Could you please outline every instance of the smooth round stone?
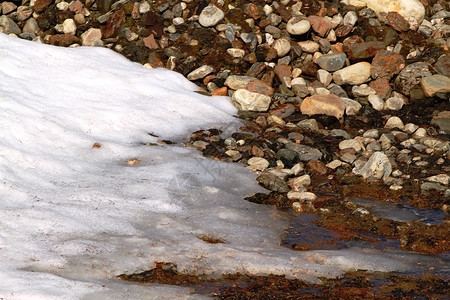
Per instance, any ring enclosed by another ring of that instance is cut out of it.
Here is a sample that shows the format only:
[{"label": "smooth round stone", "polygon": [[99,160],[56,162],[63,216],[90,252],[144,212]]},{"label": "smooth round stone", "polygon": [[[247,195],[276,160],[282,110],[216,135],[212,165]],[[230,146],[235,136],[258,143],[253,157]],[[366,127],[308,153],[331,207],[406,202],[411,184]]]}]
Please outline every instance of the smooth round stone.
[{"label": "smooth round stone", "polygon": [[370,80],[370,72],[371,64],[367,62],[361,62],[354,64],[344,68],[337,71],[333,74],[333,79],[335,83],[339,85],[346,84],[355,85],[359,85],[366,82]]},{"label": "smooth round stone", "polygon": [[386,121],[385,128],[398,128],[402,130],[404,129],[404,125],[402,121],[399,117],[393,116]]},{"label": "smooth round stone", "polygon": [[281,39],[278,39],[272,44],[273,48],[277,51],[278,57],[282,57],[289,53],[290,49],[291,51],[291,46],[289,41],[288,40],[284,38],[279,38]]},{"label": "smooth round stone", "polygon": [[287,195],[288,199],[292,200],[307,201],[313,201],[317,199],[317,197],[314,193],[308,192],[290,191]]},{"label": "smooth round stone", "polygon": [[383,100],[377,95],[369,95],[368,98],[368,100],[371,105],[375,110],[380,111],[384,109],[385,104]]},{"label": "smooth round stone", "polygon": [[222,10],[220,10],[217,6],[213,5],[209,5],[203,9],[199,16],[199,22],[202,26],[207,27],[215,26],[216,25],[224,18],[224,14]]},{"label": "smooth round stone", "polygon": [[317,63],[321,68],[331,72],[333,72],[343,68],[345,64],[346,57],[347,57],[345,53],[339,53],[337,54],[327,54],[323,55],[317,59]]},{"label": "smooth round stone", "polygon": [[403,99],[402,99],[398,97],[392,97],[388,99],[387,98],[385,105],[385,109],[392,110],[399,110],[403,107],[404,103]]},{"label": "smooth round stone", "polygon": [[298,16],[290,19],[287,24],[286,28],[289,34],[298,35],[304,34],[310,30],[311,26],[310,22],[306,19],[304,17]]},{"label": "smooth round stone", "polygon": [[304,52],[309,53],[314,53],[320,50],[320,45],[316,42],[308,40],[309,41],[304,41],[298,42],[298,44]]},{"label": "smooth round stone", "polygon": [[247,162],[252,170],[258,170],[263,171],[269,166],[269,162],[265,159],[260,157],[251,157]]}]

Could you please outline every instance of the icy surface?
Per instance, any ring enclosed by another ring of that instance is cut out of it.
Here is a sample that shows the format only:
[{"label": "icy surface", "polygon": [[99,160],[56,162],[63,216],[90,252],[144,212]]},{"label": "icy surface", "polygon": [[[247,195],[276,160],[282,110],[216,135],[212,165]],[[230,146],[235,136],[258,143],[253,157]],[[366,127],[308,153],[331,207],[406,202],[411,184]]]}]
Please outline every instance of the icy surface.
[{"label": "icy surface", "polygon": [[[118,274],[139,272],[153,268],[156,262],[170,262],[177,265],[179,271],[215,275],[223,273],[281,274],[317,282],[317,276],[336,276],[345,271],[357,268],[382,271],[405,270],[413,266],[418,258],[398,254],[363,250],[295,252],[280,246],[279,236],[287,222],[285,215],[271,208],[243,201],[243,197],[261,190],[255,183],[255,176],[242,166],[207,160],[194,150],[177,145],[144,146],[160,139],[182,140],[195,130],[212,126],[225,127],[236,121],[233,116],[236,112],[228,98],[203,96],[193,92],[197,88],[180,75],[166,70],[148,70],[107,49],[82,47],[73,49],[61,48],[24,41],[0,33],[0,200],[0,299],[150,299],[190,298],[188,289],[158,285],[140,286],[114,279]],[[224,244],[207,244],[197,237],[203,233],[226,240]],[[134,157],[142,162],[131,166],[126,162]],[[99,143],[101,148],[93,148],[94,143]]]}]

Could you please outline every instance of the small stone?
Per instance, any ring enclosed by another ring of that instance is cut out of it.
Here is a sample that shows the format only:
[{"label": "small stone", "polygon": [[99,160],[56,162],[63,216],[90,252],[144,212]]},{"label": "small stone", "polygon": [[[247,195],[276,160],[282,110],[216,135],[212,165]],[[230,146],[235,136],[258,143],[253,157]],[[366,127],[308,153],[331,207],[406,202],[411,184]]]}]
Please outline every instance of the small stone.
[{"label": "small stone", "polygon": [[36,0],[34,3],[34,10],[38,13],[39,13],[43,11],[48,8],[48,6],[54,1],[50,0]]},{"label": "small stone", "polygon": [[264,171],[268,166],[269,168],[269,162],[265,159],[261,157],[251,157],[247,162],[250,168],[254,171]]},{"label": "small stone", "polygon": [[297,123],[297,126],[301,128],[305,128],[313,131],[318,130],[319,130],[319,126],[317,121],[314,119],[305,119],[307,120],[303,120]]},{"label": "small stone", "polygon": [[419,84],[422,78],[430,76],[433,74],[429,71],[433,68],[429,63],[425,62],[416,62],[405,67],[398,75],[395,81],[395,85],[398,91],[405,95],[409,95],[412,88]]},{"label": "small stone", "polygon": [[390,13],[389,11],[386,17],[387,24],[388,24],[398,31],[407,31],[410,29],[410,25],[398,12],[392,11]]},{"label": "small stone", "polygon": [[13,4],[15,3],[4,1],[0,6],[0,7],[2,11],[3,15],[6,15],[12,12],[17,9],[17,5]]},{"label": "small stone", "polygon": [[434,116],[430,123],[432,125],[440,129],[438,130],[447,134],[450,134],[450,111],[443,111]]},{"label": "small stone", "polygon": [[414,132],[413,137],[416,138],[421,138],[427,136],[427,133],[425,128],[419,128]]},{"label": "small stone", "polygon": [[450,55],[442,55],[437,61],[434,66],[437,72],[442,75],[450,77]]},{"label": "small stone", "polygon": [[272,45],[273,48],[277,51],[278,57],[282,57],[289,53],[290,49],[291,51],[291,46],[289,41],[285,38],[279,38],[281,39],[277,39]]},{"label": "small stone", "polygon": [[294,190],[297,191],[302,190],[302,187],[306,187],[310,185],[311,184],[311,180],[310,175],[306,175],[308,174],[297,177],[295,177],[291,179],[288,181],[288,185]]},{"label": "small stone", "polygon": [[404,126],[404,131],[410,134],[412,134],[420,127],[412,123],[409,123]]},{"label": "small stone", "polygon": [[382,150],[382,146],[376,141],[373,141],[366,146],[366,150],[369,151],[375,152],[376,151],[380,151]]},{"label": "small stone", "polygon": [[344,130],[340,129],[332,129],[331,132],[332,136],[338,137],[342,137],[346,139],[350,139],[351,138],[349,134]]},{"label": "small stone", "polygon": [[379,50],[376,54],[372,61],[371,70],[371,74],[372,78],[384,77],[389,80],[391,78],[396,74],[398,74],[405,66],[405,60],[403,56],[397,53],[385,50]]},{"label": "small stone", "polygon": [[450,93],[450,78],[446,76],[438,74],[429,76],[422,78],[420,83],[425,95],[428,97],[432,97],[433,96],[437,93]]},{"label": "small stone", "polygon": [[202,26],[207,27],[211,27],[217,25],[224,17],[224,12],[216,6],[214,5],[209,5],[203,9],[199,16],[199,22]]},{"label": "small stone", "polygon": [[421,184],[420,189],[423,191],[435,190],[440,191],[445,191],[446,189],[447,188],[443,186],[436,182],[425,182]]},{"label": "small stone", "polygon": [[342,118],[344,114],[345,108],[345,104],[341,98],[333,94],[327,95],[315,95],[305,98],[302,102],[300,108],[302,113],[308,115],[323,114],[336,117],[338,119]]},{"label": "small stone", "polygon": [[340,150],[349,149],[349,148],[353,149],[357,152],[358,152],[365,149],[364,148],[361,142],[354,139],[347,139],[349,140],[344,140],[339,143],[339,148]]},{"label": "small stone", "polygon": [[368,100],[371,105],[375,110],[380,111],[384,109],[385,104],[383,100],[377,95],[369,95]]},{"label": "small stone", "polygon": [[387,178],[391,174],[392,170],[392,166],[387,156],[382,152],[375,152],[365,164],[360,168],[355,167],[353,170],[353,173],[363,176],[366,179],[370,178],[381,179]]},{"label": "small stone", "polygon": [[63,23],[63,32],[66,34],[75,35],[76,33],[77,27],[74,20],[72,19],[66,19]]},{"label": "small stone", "polygon": [[353,11],[349,11],[344,17],[343,22],[344,26],[354,26],[356,23],[358,19],[358,18],[355,12]]},{"label": "small stone", "polygon": [[404,100],[398,97],[392,97],[388,99],[387,98],[385,105],[385,109],[392,110],[396,111],[401,109],[402,108],[404,104]]},{"label": "small stone", "polygon": [[245,89],[239,89],[235,92],[234,92],[232,97],[233,103],[239,110],[248,111],[267,111],[270,105],[271,101],[271,97],[262,94],[251,92]]},{"label": "small stone", "polygon": [[385,45],[384,42],[376,41],[370,41],[372,42],[344,43],[344,50],[348,56],[349,60],[365,60],[375,56],[378,51],[385,49]]},{"label": "small stone", "polygon": [[320,45],[316,42],[309,40],[306,41],[303,41],[296,43],[301,47],[302,51],[303,51],[307,53],[314,53],[320,50]]},{"label": "small stone", "polygon": [[328,71],[321,69],[317,71],[317,78],[324,86],[328,86],[331,82],[332,80],[332,76]]},{"label": "small stone", "polygon": [[375,80],[371,81],[369,84],[370,87],[374,89],[377,94],[377,95],[381,97],[381,99],[386,99],[390,94],[392,90],[388,80],[384,77],[380,77]]},{"label": "small stone", "polygon": [[224,84],[230,88],[236,90],[241,89],[245,89],[250,81],[254,80],[256,78],[251,76],[245,76],[231,75],[227,77]]},{"label": "small stone", "polygon": [[401,130],[405,129],[404,128],[404,125],[402,121],[399,117],[393,116],[387,120],[387,121],[384,127],[387,128],[397,128]]},{"label": "small stone", "polygon": [[81,39],[83,47],[84,46],[102,46],[103,44],[102,39],[101,41],[102,35],[101,30],[97,28],[90,28],[85,32],[81,35]]},{"label": "small stone", "polygon": [[333,74],[333,79],[336,84],[340,85],[344,84],[359,85],[368,81],[370,77],[370,67],[371,67],[370,63],[365,62],[361,62],[349,66],[344,68],[337,71]]},{"label": "small stone", "polygon": [[287,22],[286,29],[290,34],[295,35],[299,35],[307,33],[310,30],[311,26],[310,22],[306,18],[301,16],[297,16],[292,18]]},{"label": "small stone", "polygon": [[227,53],[233,57],[236,58],[241,58],[245,56],[245,51],[243,49],[233,48],[229,48],[228,50],[227,48]]},{"label": "small stone", "polygon": [[281,160],[284,164],[286,167],[290,168],[294,166],[297,163],[298,159],[298,153],[293,150],[292,150],[284,148],[278,151],[276,155],[277,159]]},{"label": "small stone", "polygon": [[304,161],[319,160],[321,159],[323,155],[322,154],[318,149],[304,145],[290,142],[286,144],[286,148],[290,149],[296,152],[297,152],[300,161]]},{"label": "small stone", "polygon": [[359,102],[348,98],[341,98],[343,101],[345,105],[345,111],[347,116],[356,115],[361,110],[362,106]]},{"label": "small stone", "polygon": [[363,84],[359,86],[353,86],[352,88],[352,92],[354,96],[363,97],[368,97],[369,95],[376,94],[376,91],[371,87],[366,84]]},{"label": "small stone", "polygon": [[330,169],[334,170],[343,165],[345,165],[345,163],[341,161],[336,159],[337,160],[334,160],[327,164],[326,167],[330,168]]},{"label": "small stone", "polygon": [[445,185],[449,185],[450,180],[450,176],[446,174],[438,174],[440,175],[436,175],[426,178],[426,180],[432,182],[436,182]]},{"label": "small stone", "polygon": [[27,20],[23,28],[23,33],[30,33],[35,34],[39,31],[39,27],[36,20],[33,18],[31,18]]},{"label": "small stone", "polygon": [[[317,199],[317,197],[314,193],[310,192],[296,191],[289,191],[287,195],[288,199],[292,200],[305,201],[311,202]],[[297,203],[299,202],[294,202]]]},{"label": "small stone", "polygon": [[289,187],[284,180],[281,179],[277,176],[273,174],[269,173],[262,173],[257,177],[257,181],[267,189],[270,190],[281,193],[285,193],[289,192],[290,188]]},{"label": "small stone", "polygon": [[319,16],[309,16],[308,19],[312,28],[318,35],[322,37],[326,37],[329,32],[333,27],[333,25],[324,18],[323,18]]},{"label": "small stone", "polygon": [[321,68],[331,72],[333,72],[343,68],[345,64],[346,57],[347,57],[345,53],[339,53],[337,54],[327,54],[323,55],[317,59],[317,63]]},{"label": "small stone", "polygon": [[0,16],[0,32],[2,32],[8,35],[11,34],[20,35],[21,33],[21,31],[18,25],[10,18],[7,16],[4,15]]},{"label": "small stone", "polygon": [[203,78],[210,74],[214,71],[214,68],[210,66],[206,65],[204,65],[194,70],[187,75],[187,79],[193,81]]},{"label": "small stone", "polygon": [[52,35],[49,39],[49,44],[56,46],[64,47],[68,47],[71,45],[80,43],[80,39],[77,37],[73,35],[65,34],[55,34],[57,35]]},{"label": "small stone", "polygon": [[253,92],[263,94],[271,97],[274,93],[274,89],[269,85],[263,81],[255,78],[249,81],[245,88],[250,91]]}]

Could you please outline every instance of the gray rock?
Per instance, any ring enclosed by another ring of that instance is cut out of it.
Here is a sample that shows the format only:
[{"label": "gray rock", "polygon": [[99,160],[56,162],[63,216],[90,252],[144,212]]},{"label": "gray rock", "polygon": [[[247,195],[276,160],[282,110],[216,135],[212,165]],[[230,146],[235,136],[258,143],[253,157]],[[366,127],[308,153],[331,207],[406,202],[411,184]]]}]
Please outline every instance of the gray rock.
[{"label": "gray rock", "polygon": [[353,169],[353,173],[363,176],[365,179],[369,178],[382,179],[386,178],[391,174],[392,170],[392,166],[387,156],[382,152],[375,152],[365,164],[360,168],[356,167]]},{"label": "gray rock", "polygon": [[446,187],[445,187],[440,184],[436,182],[423,182],[420,187],[422,191],[426,191],[433,190],[442,191],[446,190]]},{"label": "gray rock", "polygon": [[390,110],[395,110],[395,111],[399,110],[403,107],[404,103],[403,99],[402,99],[398,97],[392,97],[388,99],[387,99],[385,103],[385,107],[383,108]]},{"label": "gray rock", "polygon": [[331,132],[333,136],[340,137],[344,137],[346,139],[350,139],[351,137],[345,130],[339,129],[332,129]]},{"label": "gray rock", "polygon": [[317,121],[314,119],[306,119],[297,123],[297,126],[303,128],[305,128],[311,130],[319,130],[319,126]]},{"label": "gray rock", "polygon": [[300,161],[320,160],[321,159],[323,155],[322,154],[318,149],[304,145],[303,145],[290,142],[286,144],[286,148],[294,151],[297,152]]},{"label": "gray rock", "polygon": [[13,20],[8,17],[4,15],[0,16],[0,32],[2,32],[6,34],[11,34],[20,35],[21,31],[19,27]]},{"label": "gray rock", "polygon": [[298,160],[298,154],[296,151],[289,149],[283,148],[278,151],[276,155],[277,159],[281,160],[285,166],[285,167],[290,168],[292,168]]},{"label": "gray rock", "polygon": [[230,88],[236,90],[241,89],[245,89],[247,85],[251,80],[255,79],[255,77],[250,76],[245,76],[231,75],[227,77],[224,84]]},{"label": "gray rock", "polygon": [[343,68],[345,64],[345,61],[347,57],[345,53],[339,53],[337,54],[326,54],[322,56],[317,59],[317,63],[321,68],[331,72],[333,72]]},{"label": "gray rock", "polygon": [[359,102],[348,98],[340,98],[342,99],[344,103],[346,108],[345,109],[346,115],[350,116],[351,115],[356,115],[361,110],[362,106]]},{"label": "gray rock", "polygon": [[277,176],[268,172],[260,174],[257,178],[257,181],[263,186],[267,189],[273,191],[281,193],[285,193],[289,192],[290,189],[286,182]]},{"label": "gray rock", "polygon": [[401,93],[405,95],[409,95],[411,90],[414,86],[418,85],[423,77],[431,76],[433,74],[429,71],[433,68],[429,63],[425,62],[417,62],[407,66],[400,72],[395,81],[395,86]]}]

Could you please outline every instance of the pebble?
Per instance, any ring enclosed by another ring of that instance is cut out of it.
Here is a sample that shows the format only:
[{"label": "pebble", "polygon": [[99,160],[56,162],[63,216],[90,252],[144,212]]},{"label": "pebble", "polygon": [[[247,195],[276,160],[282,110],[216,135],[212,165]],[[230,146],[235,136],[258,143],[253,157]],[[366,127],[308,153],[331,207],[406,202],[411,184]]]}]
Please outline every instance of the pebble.
[{"label": "pebble", "polygon": [[412,123],[409,123],[404,126],[404,131],[410,134],[412,134],[420,127]]},{"label": "pebble", "polygon": [[375,95],[376,93],[376,91],[371,87],[366,84],[363,84],[359,86],[353,86],[352,88],[352,92],[354,96],[364,97],[368,97],[370,95]]},{"label": "pebble", "polygon": [[277,51],[278,57],[282,57],[289,53],[289,52],[291,49],[290,41],[285,38],[280,38],[275,41],[272,46]]},{"label": "pebble", "polygon": [[255,77],[249,76],[230,75],[230,76],[227,77],[224,83],[227,86],[232,89],[236,90],[241,89],[245,89],[249,83],[251,81],[255,79]]},{"label": "pebble", "polygon": [[428,76],[422,78],[420,83],[425,95],[428,97],[432,97],[433,96],[437,93],[450,93],[450,78],[446,76],[438,74],[434,75]]},{"label": "pebble", "polygon": [[289,192],[288,192],[287,196],[289,200],[308,201],[313,201],[317,199],[317,197],[314,193],[310,192],[298,191],[291,191]]},{"label": "pebble", "polygon": [[320,50],[320,45],[316,42],[308,40],[306,41],[302,41],[297,43],[304,52],[309,53],[314,53]]},{"label": "pebble", "polygon": [[311,26],[310,22],[305,17],[299,16],[297,16],[292,18],[287,22],[286,29],[290,34],[295,35],[301,35],[306,33],[310,30]]},{"label": "pebble", "polygon": [[297,152],[300,161],[306,161],[319,160],[321,159],[323,155],[318,149],[304,145],[290,142],[286,144],[286,148],[294,151]]},{"label": "pebble", "polygon": [[253,170],[251,171],[263,171],[267,168],[269,167],[269,162],[265,159],[261,157],[251,157],[247,162],[249,166],[247,167]]},{"label": "pebble", "polygon": [[359,152],[364,149],[363,145],[358,141],[354,139],[346,139],[348,140],[344,140],[339,143],[339,149],[342,150],[350,148],[353,149],[357,152]]},{"label": "pebble", "polygon": [[357,101],[347,98],[341,98],[343,101],[345,105],[345,111],[346,115],[350,116],[353,115],[357,115],[361,109],[362,107],[362,105]]},{"label": "pebble", "polygon": [[317,71],[317,78],[320,82],[326,86],[327,86],[331,83],[332,79],[332,76],[328,71],[321,69]]},{"label": "pebble", "polygon": [[317,63],[321,68],[326,70],[330,72],[333,72],[343,68],[345,64],[345,61],[347,57],[345,53],[339,53],[335,54],[327,54],[323,55],[317,59]]},{"label": "pebble", "polygon": [[426,180],[432,182],[436,182],[445,185],[449,185],[450,180],[450,176],[446,174],[438,174],[440,175],[436,175],[426,178]]},{"label": "pebble", "polygon": [[311,178],[310,175],[306,174],[301,176],[292,178],[288,181],[288,185],[294,190],[296,191],[300,190],[304,187],[310,186],[311,182]]},{"label": "pebble", "polygon": [[97,28],[90,28],[81,35],[81,39],[83,47],[84,46],[101,46],[103,45],[103,41],[101,40],[102,34],[101,30]]},{"label": "pebble", "polygon": [[317,121],[314,119],[305,119],[307,120],[303,120],[297,123],[297,126],[301,128],[304,128],[315,131],[315,130],[319,130],[319,126]]},{"label": "pebble", "polygon": [[241,58],[245,56],[245,50],[236,48],[229,48],[228,50],[227,48],[227,53],[231,55],[232,57],[237,58]]},{"label": "pebble", "polygon": [[302,102],[300,108],[301,112],[308,115],[323,114],[336,117],[338,119],[342,118],[344,114],[345,108],[345,104],[343,100],[339,97],[333,94],[327,95],[315,95],[305,98]]},{"label": "pebble", "polygon": [[434,116],[430,123],[432,125],[440,129],[438,130],[447,134],[450,134],[450,111],[443,111]]},{"label": "pebble", "polygon": [[353,173],[363,176],[366,179],[370,178],[381,179],[387,178],[391,174],[392,170],[392,166],[387,156],[382,152],[375,152],[365,164],[360,168],[355,167],[353,170]]},{"label": "pebble", "polygon": [[74,20],[72,19],[66,19],[63,23],[63,31],[65,34],[69,34],[74,35],[76,34],[77,27]]},{"label": "pebble", "polygon": [[395,80],[395,86],[401,93],[405,95],[409,95],[412,88],[419,84],[423,77],[431,76],[433,74],[429,71],[433,68],[429,63],[425,62],[417,62],[411,64],[407,66],[400,72]]},{"label": "pebble", "polygon": [[214,5],[209,5],[202,10],[199,16],[199,22],[202,26],[207,27],[211,27],[217,25],[224,17],[224,12],[216,6]]},{"label": "pebble", "polygon": [[232,97],[233,103],[239,110],[248,111],[257,111],[262,112],[267,111],[270,105],[271,101],[271,97],[262,94],[251,92],[245,89],[239,89],[233,93]]},{"label": "pebble", "polygon": [[0,32],[2,32],[6,34],[12,34],[19,35],[21,34],[21,30],[17,24],[10,18],[7,16],[4,15],[0,16]]},{"label": "pebble", "polygon": [[337,71],[333,74],[333,79],[335,83],[339,85],[348,84],[355,85],[359,85],[368,81],[370,77],[370,67],[371,67],[370,63],[365,62],[361,62],[349,66],[344,68]]},{"label": "pebble", "polygon": [[369,95],[368,98],[368,100],[371,105],[374,109],[378,111],[382,111],[384,109],[385,105],[384,101],[377,95]]},{"label": "pebble", "polygon": [[318,35],[322,37],[326,37],[327,35],[333,27],[333,25],[324,18],[323,18],[319,16],[309,16],[308,19],[310,23],[312,28]]},{"label": "pebble", "polygon": [[397,111],[401,109],[402,108],[404,104],[404,100],[398,97],[392,97],[388,99],[387,99],[385,103],[385,109]]},{"label": "pebble", "polygon": [[286,193],[290,191],[290,189],[286,182],[275,175],[270,173],[264,172],[266,173],[262,173],[257,177],[257,181],[262,185],[269,190],[275,191],[281,193]]},{"label": "pebble", "polygon": [[214,68],[210,66],[206,65],[204,65],[194,70],[187,75],[187,79],[191,80],[192,81],[200,79],[205,77],[210,74],[214,71]]},{"label": "pebble", "polygon": [[358,19],[358,18],[355,12],[354,11],[350,11],[344,16],[343,21],[343,25],[346,26],[354,26],[356,23]]},{"label": "pebble", "polygon": [[277,159],[281,160],[286,167],[291,168],[297,163],[298,159],[298,153],[293,150],[292,150],[284,148],[279,150],[278,151],[276,154]]}]

